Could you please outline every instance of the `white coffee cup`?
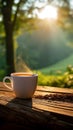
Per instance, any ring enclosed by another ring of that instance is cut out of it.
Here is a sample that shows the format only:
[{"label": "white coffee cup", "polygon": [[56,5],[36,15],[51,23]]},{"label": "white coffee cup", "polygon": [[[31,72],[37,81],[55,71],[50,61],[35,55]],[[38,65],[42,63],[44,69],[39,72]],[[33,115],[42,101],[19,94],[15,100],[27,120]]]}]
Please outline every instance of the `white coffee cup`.
[{"label": "white coffee cup", "polygon": [[[3,78],[3,82],[6,87],[11,90],[15,92],[16,96],[16,97],[23,98],[32,98],[33,95],[36,89],[37,85],[38,78],[38,74],[27,73],[23,72],[17,72],[15,73],[11,73],[11,75],[10,76],[6,76]],[[10,80],[11,84],[11,88],[10,85],[9,87],[6,81],[7,79]]]}]

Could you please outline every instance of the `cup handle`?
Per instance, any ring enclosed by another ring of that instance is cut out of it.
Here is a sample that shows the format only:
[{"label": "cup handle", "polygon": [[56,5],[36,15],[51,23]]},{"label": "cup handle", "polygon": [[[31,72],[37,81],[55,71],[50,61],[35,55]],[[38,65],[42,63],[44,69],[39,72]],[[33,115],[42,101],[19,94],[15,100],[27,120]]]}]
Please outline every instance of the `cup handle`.
[{"label": "cup handle", "polygon": [[3,78],[3,84],[9,89],[13,91],[12,85],[11,87],[7,85],[6,81],[7,79],[10,80],[10,84],[12,81],[11,77],[7,76]]}]

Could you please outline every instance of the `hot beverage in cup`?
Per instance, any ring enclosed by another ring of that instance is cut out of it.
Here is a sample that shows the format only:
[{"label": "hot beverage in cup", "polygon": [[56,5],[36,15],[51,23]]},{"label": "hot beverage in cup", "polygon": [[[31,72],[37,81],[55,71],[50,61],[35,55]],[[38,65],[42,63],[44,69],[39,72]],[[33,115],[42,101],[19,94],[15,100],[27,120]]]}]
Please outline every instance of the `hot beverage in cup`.
[{"label": "hot beverage in cup", "polygon": [[[32,98],[33,95],[36,89],[37,85],[38,78],[38,74],[29,73],[21,72],[17,72],[15,73],[11,73],[11,75],[9,76],[4,77],[3,80],[4,85],[11,90],[15,92],[16,96],[16,97],[23,98]],[[7,85],[6,79],[7,81],[7,79],[10,80],[11,84],[11,87]]]}]

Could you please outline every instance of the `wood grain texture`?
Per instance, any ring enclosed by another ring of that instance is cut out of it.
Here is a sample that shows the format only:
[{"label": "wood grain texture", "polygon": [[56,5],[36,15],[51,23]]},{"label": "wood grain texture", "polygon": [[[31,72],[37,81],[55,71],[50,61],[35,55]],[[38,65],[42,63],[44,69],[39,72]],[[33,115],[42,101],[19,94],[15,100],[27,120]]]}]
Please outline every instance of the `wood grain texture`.
[{"label": "wood grain texture", "polygon": [[[38,95],[44,96],[42,95],[48,94],[53,91],[53,92],[57,91],[56,92],[66,93],[65,92],[65,89],[60,89],[60,91],[57,89],[49,87],[45,88],[47,87],[38,86],[36,91],[32,98],[33,99],[20,99],[16,97],[14,92],[11,91],[4,87],[3,83],[1,81],[0,84],[0,128],[3,129],[12,129],[16,128],[28,130],[46,129],[44,130],[53,129],[57,129],[62,130],[62,128],[67,129],[73,128],[73,103],[64,102],[60,101],[53,101],[47,100],[43,98],[44,99],[38,98],[37,99]],[[67,89],[66,92],[71,93],[73,92],[72,88],[71,90],[70,88],[70,92],[68,88],[68,91]]]}]

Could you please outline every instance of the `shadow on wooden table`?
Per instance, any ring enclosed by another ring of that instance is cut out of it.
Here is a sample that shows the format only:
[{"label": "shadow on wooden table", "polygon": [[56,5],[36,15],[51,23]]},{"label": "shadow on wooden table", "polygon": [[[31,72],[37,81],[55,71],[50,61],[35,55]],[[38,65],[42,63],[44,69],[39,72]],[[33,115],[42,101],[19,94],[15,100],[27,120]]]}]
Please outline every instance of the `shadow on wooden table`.
[{"label": "shadow on wooden table", "polygon": [[[68,125],[65,121],[65,124],[62,120],[64,116],[60,116],[62,117],[60,121],[60,118],[56,115],[58,115],[57,113],[55,114],[48,110],[53,109],[53,107],[52,107],[49,109],[50,104],[51,106],[50,102],[46,101],[46,98],[45,100],[43,99],[33,97],[32,99],[22,99],[16,98],[14,92],[12,92],[5,88],[2,82],[0,82],[0,130],[7,130],[5,129],[10,130],[16,129],[23,130],[39,130],[37,129],[44,130],[52,130],[50,129],[57,130],[63,130],[61,129],[67,130],[73,128],[73,127],[68,127],[72,125]],[[39,88],[38,86],[38,92],[37,90],[35,95],[37,95],[37,96],[41,94],[42,96],[43,94],[45,95],[49,93],[49,90],[53,89],[51,88],[46,88],[46,91],[45,88]],[[47,109],[44,108],[48,107],[47,108]],[[56,104],[55,106],[57,107]],[[71,121],[72,123],[72,120]]]},{"label": "shadow on wooden table", "polygon": [[[17,129],[15,128],[21,129],[25,128],[26,129],[24,130],[29,130],[29,126],[28,125],[28,129],[26,128],[27,126],[25,125],[27,125],[29,121],[28,114],[29,116],[29,111],[27,114],[28,108],[32,109],[32,99],[27,99],[27,100],[16,98],[15,98],[10,101],[4,106],[0,106],[1,111],[0,116],[0,130],[13,129]],[[2,114],[2,119],[1,117]]]},{"label": "shadow on wooden table", "polygon": [[48,130],[54,129],[53,130],[57,129],[55,130],[62,130],[64,127],[64,130],[65,130],[65,127],[66,129],[66,130],[70,128],[67,128],[66,127],[65,124],[62,123],[57,121],[56,117],[53,117],[48,111],[48,113],[44,111],[37,109],[34,107],[33,106],[33,98],[31,99],[24,99],[14,98],[5,105],[0,105],[0,130],[4,130],[8,129],[13,130],[13,129],[26,130],[36,130],[41,129],[39,130],[43,129]]}]

